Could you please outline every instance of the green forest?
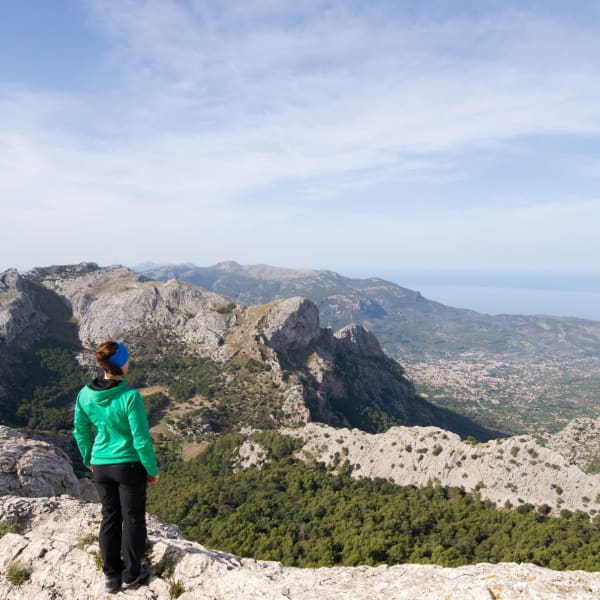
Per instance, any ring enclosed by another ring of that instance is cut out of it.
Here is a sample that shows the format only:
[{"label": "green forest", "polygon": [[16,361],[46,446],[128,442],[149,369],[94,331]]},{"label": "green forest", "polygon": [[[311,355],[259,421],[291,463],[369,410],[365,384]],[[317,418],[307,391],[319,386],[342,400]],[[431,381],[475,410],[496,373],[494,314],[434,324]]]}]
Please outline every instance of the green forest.
[{"label": "green forest", "polygon": [[0,407],[3,423],[11,426],[50,431],[71,431],[73,420],[73,406],[78,392],[82,385],[90,379],[91,371],[87,371],[75,360],[73,349],[67,345],[50,347],[42,345],[19,356],[19,361],[12,365],[6,376],[5,383],[9,394],[0,400]]},{"label": "green forest", "polygon": [[382,479],[352,479],[349,465],[341,465],[332,473],[319,463],[308,464],[293,458],[298,442],[273,432],[252,435],[256,442],[267,448],[271,462],[260,469],[234,470],[235,450],[246,438],[233,434],[222,436],[195,460],[185,463],[175,458],[165,450],[160,452],[162,475],[158,485],[150,488],[148,510],[164,520],[178,524],[186,537],[212,548],[258,559],[277,560],[289,565],[304,567],[414,563],[432,563],[451,567],[480,562],[528,562],[559,570],[573,569],[600,570],[600,520],[590,521],[588,514],[563,511],[560,518],[552,518],[527,503],[515,509],[500,509],[461,488],[398,486]]}]

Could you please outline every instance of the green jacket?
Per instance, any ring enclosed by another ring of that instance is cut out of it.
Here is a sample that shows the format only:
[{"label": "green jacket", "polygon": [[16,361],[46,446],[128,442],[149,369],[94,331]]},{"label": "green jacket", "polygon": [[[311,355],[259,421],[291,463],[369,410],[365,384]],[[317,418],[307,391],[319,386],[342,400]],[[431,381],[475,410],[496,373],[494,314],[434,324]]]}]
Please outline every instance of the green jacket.
[{"label": "green jacket", "polygon": [[123,463],[140,461],[150,476],[156,475],[158,470],[147,419],[141,395],[135,390],[129,387],[124,379],[117,386],[104,390],[94,390],[89,384],[83,387],[77,397],[74,415],[74,436],[82,456],[85,466]]}]

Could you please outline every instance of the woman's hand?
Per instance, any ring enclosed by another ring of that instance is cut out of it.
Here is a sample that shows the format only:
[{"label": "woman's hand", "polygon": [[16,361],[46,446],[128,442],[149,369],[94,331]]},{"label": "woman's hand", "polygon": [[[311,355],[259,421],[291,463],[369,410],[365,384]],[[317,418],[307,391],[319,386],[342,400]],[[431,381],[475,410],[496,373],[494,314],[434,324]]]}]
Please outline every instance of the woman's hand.
[{"label": "woman's hand", "polygon": [[148,484],[152,485],[156,484],[159,480],[160,479],[160,475],[158,474],[154,476],[152,476],[148,475],[147,480]]}]

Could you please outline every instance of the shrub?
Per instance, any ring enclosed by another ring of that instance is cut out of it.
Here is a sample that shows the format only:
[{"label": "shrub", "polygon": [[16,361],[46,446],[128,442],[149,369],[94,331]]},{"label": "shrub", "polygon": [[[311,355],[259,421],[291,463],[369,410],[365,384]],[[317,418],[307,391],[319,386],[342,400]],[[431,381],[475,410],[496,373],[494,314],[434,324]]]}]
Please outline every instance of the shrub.
[{"label": "shrub", "polygon": [[102,557],[100,553],[98,552],[93,552],[91,553],[94,558],[95,566],[98,571],[102,571],[104,565]]},{"label": "shrub", "polygon": [[19,561],[15,561],[10,563],[7,569],[6,575],[10,582],[15,586],[19,586],[29,580],[31,573],[30,569],[25,565]]},{"label": "shrub", "polygon": [[5,534],[10,533],[14,533],[21,534],[21,528],[18,524],[8,520],[0,520],[0,538],[2,538]]},{"label": "shrub", "polygon": [[231,314],[234,310],[236,308],[236,304],[232,302],[227,304],[220,306],[216,308],[216,312],[217,312],[221,314]]},{"label": "shrub", "polygon": [[91,532],[89,532],[78,540],[76,547],[80,549],[84,549],[86,545],[87,546],[97,541],[98,539],[97,535]]},{"label": "shrub", "polygon": [[171,598],[177,598],[182,595],[185,591],[185,589],[183,585],[180,581],[175,580],[173,581],[172,581],[170,585],[169,592]]}]

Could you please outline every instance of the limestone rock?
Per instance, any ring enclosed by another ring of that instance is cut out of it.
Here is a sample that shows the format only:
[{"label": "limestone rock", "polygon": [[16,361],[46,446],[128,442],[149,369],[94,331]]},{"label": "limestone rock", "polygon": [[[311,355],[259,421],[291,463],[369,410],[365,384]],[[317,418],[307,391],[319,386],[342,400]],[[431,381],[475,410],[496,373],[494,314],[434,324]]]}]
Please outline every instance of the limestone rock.
[{"label": "limestone rock", "polygon": [[319,319],[319,310],[313,302],[299,297],[295,297],[274,303],[269,310],[264,320],[261,331],[268,345],[277,351],[286,352],[295,347],[305,347],[320,336]]},{"label": "limestone rock", "polygon": [[309,423],[303,429],[284,429],[285,434],[302,437],[304,444],[303,448],[319,461],[332,465],[337,454],[353,466],[353,477],[381,477],[402,485],[424,486],[431,482],[437,482],[443,486],[463,487],[468,491],[478,491],[482,498],[490,500],[501,508],[507,500],[515,507],[525,502],[538,506],[548,504],[555,515],[562,509],[585,511],[592,515],[600,510],[600,475],[587,474],[558,452],[542,446],[531,436],[519,436],[475,444],[462,441],[458,435],[433,427],[393,427],[381,434],[371,434],[355,429],[335,429],[319,423]]},{"label": "limestone rock", "polygon": [[92,347],[104,339],[118,339],[123,333],[144,328],[153,328],[161,330],[173,330],[181,340],[207,348],[216,348],[222,343],[226,328],[225,318],[214,309],[227,299],[191,285],[172,280],[162,283],[151,281],[123,267],[111,267],[91,271],[72,278],[45,278],[42,283],[62,297],[71,305],[74,317],[79,325],[79,337],[84,346]]},{"label": "limestone rock", "polygon": [[337,341],[336,347],[339,352],[355,353],[364,356],[379,358],[384,358],[385,354],[382,350],[376,337],[362,326],[356,324],[352,324],[341,329],[334,334]]},{"label": "limestone rock", "polygon": [[575,464],[583,470],[597,473],[600,469],[600,419],[580,418],[572,421],[562,430],[548,437],[546,446],[560,453],[567,458],[570,464]]},{"label": "limestone rock", "polygon": [[271,462],[266,448],[254,440],[245,440],[241,446],[237,450],[236,465],[234,466],[238,469],[247,469],[251,467],[262,468],[262,466]]},{"label": "limestone rock", "polygon": [[33,440],[26,440],[17,432],[5,426],[0,426],[0,495],[9,494],[34,497],[49,496],[67,494],[75,496],[79,496],[79,485],[73,471],[71,462],[68,457],[62,450],[44,442]]},{"label": "limestone rock", "polygon": [[[185,588],[180,600],[395,600],[487,600],[494,598],[528,600],[592,600],[600,597],[600,574],[580,571],[558,572],[528,564],[503,563],[494,565],[481,564],[452,569],[429,565],[405,565],[372,567],[344,567],[305,569],[285,567],[279,563],[240,558],[183,540],[174,529],[149,516],[148,528],[152,563],[168,562],[174,567],[170,581],[153,576],[148,585],[133,591],[119,592],[114,598],[170,599],[170,582],[179,582]],[[100,515],[100,505],[69,499],[33,499],[0,497],[0,518],[21,522],[23,534],[5,534],[0,545],[0,600],[87,600],[104,598],[102,573],[96,569],[94,554],[98,552],[97,542],[91,540],[97,534]],[[24,564],[31,573],[29,581],[18,587],[11,584],[6,575],[7,566],[16,559]]]}]

